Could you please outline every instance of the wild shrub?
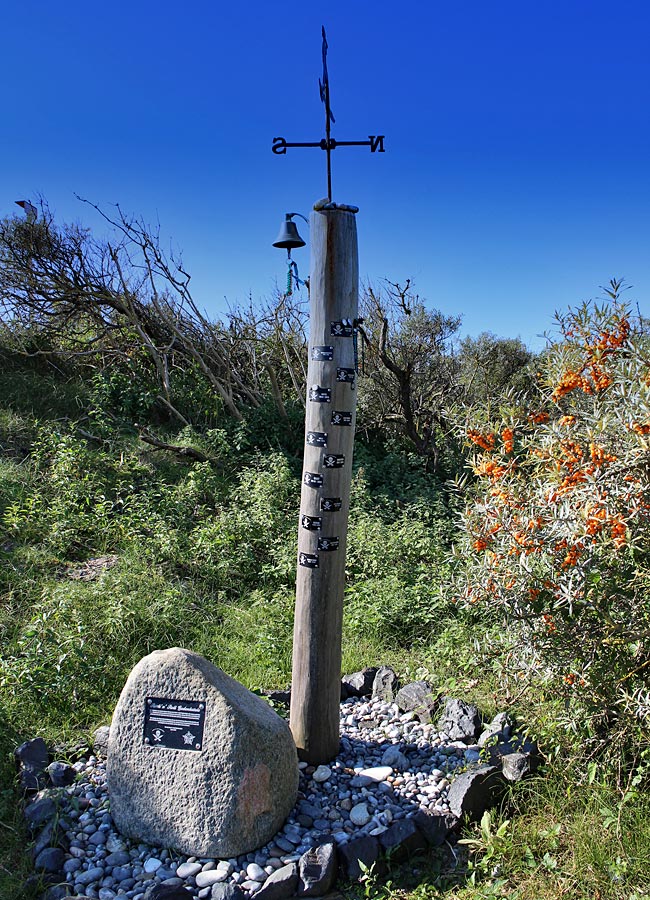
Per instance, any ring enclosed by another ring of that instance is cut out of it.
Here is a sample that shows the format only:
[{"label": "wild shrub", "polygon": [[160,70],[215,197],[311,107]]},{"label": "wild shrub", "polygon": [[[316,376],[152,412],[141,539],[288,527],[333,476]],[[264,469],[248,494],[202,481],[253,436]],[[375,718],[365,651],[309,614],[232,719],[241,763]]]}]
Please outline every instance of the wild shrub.
[{"label": "wild shrub", "polygon": [[[519,625],[525,637],[518,660],[522,668],[533,661],[536,670],[562,688],[570,702],[574,726],[587,720],[604,742],[638,729],[650,734],[650,422],[650,343],[640,321],[633,322],[629,307],[619,300],[620,283],[613,282],[608,303],[587,304],[558,317],[559,334],[540,360],[537,404],[509,407],[490,419],[478,408],[471,410],[466,425],[466,441],[473,449],[471,465],[475,479],[463,517],[466,534],[456,549],[467,560],[456,599],[466,604],[483,605]],[[531,649],[524,664],[526,642]]]}]

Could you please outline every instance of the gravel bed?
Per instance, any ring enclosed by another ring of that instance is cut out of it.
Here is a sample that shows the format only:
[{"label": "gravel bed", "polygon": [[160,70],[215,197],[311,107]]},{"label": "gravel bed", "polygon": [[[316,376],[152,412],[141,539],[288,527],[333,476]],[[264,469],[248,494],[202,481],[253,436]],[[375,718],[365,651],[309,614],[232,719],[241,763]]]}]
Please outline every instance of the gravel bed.
[{"label": "gravel bed", "polygon": [[61,813],[70,847],[62,868],[73,893],[101,900],[120,898],[142,900],[150,884],[163,884],[187,887],[194,898],[210,898],[214,883],[235,883],[251,896],[261,888],[268,876],[326,839],[332,839],[340,846],[361,835],[379,835],[399,819],[414,817],[419,808],[438,813],[448,812],[447,791],[454,772],[478,761],[479,747],[451,739],[432,725],[420,723],[414,713],[401,714],[396,704],[377,700],[351,698],[341,703],[341,736],[339,756],[329,765],[314,767],[301,762],[298,800],[281,831],[267,845],[252,853],[227,860],[187,857],[167,848],[132,843],[119,835],[112,820],[103,759],[93,756],[74,764],[80,778],[64,790]]}]

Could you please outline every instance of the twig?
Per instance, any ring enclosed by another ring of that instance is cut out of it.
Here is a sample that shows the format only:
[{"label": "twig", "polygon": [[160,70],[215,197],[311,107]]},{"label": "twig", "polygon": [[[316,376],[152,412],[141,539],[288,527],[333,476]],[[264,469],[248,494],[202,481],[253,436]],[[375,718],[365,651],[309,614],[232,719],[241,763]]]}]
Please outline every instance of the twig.
[{"label": "twig", "polygon": [[164,450],[172,452],[179,456],[201,462],[208,462],[215,466],[215,461],[201,451],[191,447],[170,444],[162,441],[147,431],[141,430],[139,436],[142,441],[152,446],[157,450]]}]

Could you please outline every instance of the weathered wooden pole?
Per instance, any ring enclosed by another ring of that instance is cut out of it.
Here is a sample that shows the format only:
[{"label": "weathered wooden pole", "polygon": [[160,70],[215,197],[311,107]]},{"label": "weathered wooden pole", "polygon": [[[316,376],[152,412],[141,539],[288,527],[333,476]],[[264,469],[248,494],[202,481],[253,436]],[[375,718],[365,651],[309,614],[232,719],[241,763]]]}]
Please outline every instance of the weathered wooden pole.
[{"label": "weathered wooden pole", "polygon": [[300,757],[315,765],[330,760],[338,753],[342,626],[346,547],[356,406],[356,386],[354,330],[358,313],[358,256],[355,214],[348,208],[315,209],[310,218],[311,259],[310,292],[310,330],[305,443],[298,543],[298,555],[290,725]]}]

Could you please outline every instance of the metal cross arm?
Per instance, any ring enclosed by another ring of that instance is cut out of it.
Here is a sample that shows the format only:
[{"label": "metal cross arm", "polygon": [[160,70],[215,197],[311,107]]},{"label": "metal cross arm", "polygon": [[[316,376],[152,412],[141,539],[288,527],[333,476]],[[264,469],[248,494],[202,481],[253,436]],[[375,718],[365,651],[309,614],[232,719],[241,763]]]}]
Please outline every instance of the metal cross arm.
[{"label": "metal cross arm", "polygon": [[324,27],[322,33],[322,47],[323,77],[319,84],[320,97],[325,107],[325,138],[315,142],[289,142],[283,137],[273,137],[272,151],[277,155],[286,154],[287,148],[302,147],[310,148],[315,147],[326,151],[327,157],[327,172],[328,200],[332,201],[331,174],[331,152],[338,147],[351,146],[369,146],[372,153],[377,152],[385,152],[384,143],[385,135],[370,135],[367,141],[338,141],[331,137],[331,124],[335,121],[330,106],[330,90],[327,66],[327,51],[328,47]]},{"label": "metal cross arm", "polygon": [[315,147],[324,150],[332,150],[342,146],[369,146],[372,152],[385,152],[384,143],[385,135],[370,135],[368,140],[364,141],[339,141],[333,138],[325,139],[315,142],[288,142],[282,137],[277,137],[273,138],[272,151],[277,154],[285,154],[287,148],[300,147]]}]

